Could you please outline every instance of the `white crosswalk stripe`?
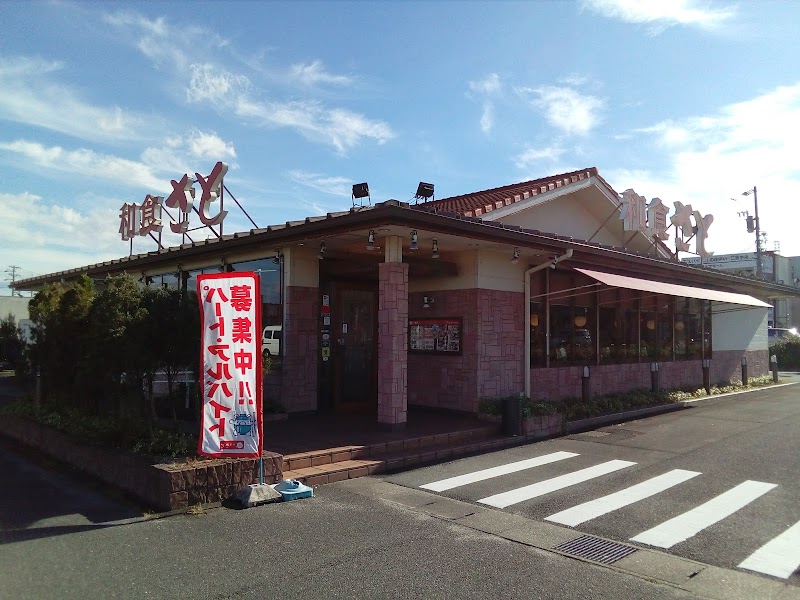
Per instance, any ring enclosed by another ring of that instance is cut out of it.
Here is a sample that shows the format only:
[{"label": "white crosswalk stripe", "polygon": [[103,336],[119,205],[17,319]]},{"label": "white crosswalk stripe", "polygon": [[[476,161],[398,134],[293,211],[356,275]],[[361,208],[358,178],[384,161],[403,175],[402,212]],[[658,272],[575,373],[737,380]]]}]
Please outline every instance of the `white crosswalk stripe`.
[{"label": "white crosswalk stripe", "polygon": [[777,486],[773,484],[748,480],[699,506],[640,534],[629,539],[636,542],[663,548],[670,548],[676,544],[684,541],[710,526],[729,516]]},{"label": "white crosswalk stripe", "polygon": [[[735,513],[779,486],[772,483],[747,480],[703,503],[631,538],[635,542],[666,549],[685,541]],[[573,527],[653,497],[703,474],[699,472],[681,469],[674,469],[641,482],[600,497],[559,511],[543,518],[546,521]],[[593,480],[638,464],[623,460],[610,460],[602,463],[479,499],[478,503],[501,509]],[[764,544],[739,564],[738,568],[786,579],[793,576],[800,567],[800,521]],[[561,451],[480,470],[420,485],[422,489],[441,492],[577,457],[578,453]]]},{"label": "white crosswalk stripe", "polygon": [[800,521],[763,546],[738,565],[741,568],[783,578],[789,578],[800,565]]},{"label": "white crosswalk stripe", "polygon": [[557,452],[511,463],[437,481],[420,486],[420,488],[439,492],[444,491],[469,484],[512,473],[559,461],[580,455],[570,452]]},{"label": "white crosswalk stripe", "polygon": [[587,521],[650,497],[697,476],[702,473],[686,470],[676,469],[609,495],[607,495],[546,517],[545,520],[573,527]]},{"label": "white crosswalk stripe", "polygon": [[611,460],[591,467],[515,489],[478,500],[479,503],[499,508],[504,508],[528,500],[620,470],[635,465],[635,462],[619,460]]}]

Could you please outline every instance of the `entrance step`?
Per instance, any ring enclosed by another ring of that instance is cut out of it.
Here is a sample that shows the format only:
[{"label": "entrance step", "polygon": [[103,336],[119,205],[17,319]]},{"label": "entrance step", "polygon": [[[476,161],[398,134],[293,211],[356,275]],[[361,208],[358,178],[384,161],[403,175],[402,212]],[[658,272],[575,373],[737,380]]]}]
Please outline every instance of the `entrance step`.
[{"label": "entrance step", "polygon": [[300,480],[307,485],[314,486],[375,474],[392,472],[474,454],[502,449],[519,444],[519,439],[501,436],[495,428],[480,428],[472,430],[427,436],[366,446],[348,446],[284,456],[283,478]]}]

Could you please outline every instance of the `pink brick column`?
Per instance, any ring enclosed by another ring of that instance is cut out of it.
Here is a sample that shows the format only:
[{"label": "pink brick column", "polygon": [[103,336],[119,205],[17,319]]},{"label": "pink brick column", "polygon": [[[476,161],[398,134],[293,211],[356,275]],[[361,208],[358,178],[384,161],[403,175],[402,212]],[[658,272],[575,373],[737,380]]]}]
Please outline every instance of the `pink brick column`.
[{"label": "pink brick column", "polygon": [[378,356],[378,423],[383,427],[393,430],[404,428],[407,418],[407,384],[408,362],[407,344],[408,314],[408,264],[396,262],[379,263]]},{"label": "pink brick column", "polygon": [[281,401],[288,412],[314,411],[317,407],[317,376],[319,349],[318,335],[319,292],[317,288],[290,286],[286,288],[286,296],[284,305],[286,326],[282,341]]}]

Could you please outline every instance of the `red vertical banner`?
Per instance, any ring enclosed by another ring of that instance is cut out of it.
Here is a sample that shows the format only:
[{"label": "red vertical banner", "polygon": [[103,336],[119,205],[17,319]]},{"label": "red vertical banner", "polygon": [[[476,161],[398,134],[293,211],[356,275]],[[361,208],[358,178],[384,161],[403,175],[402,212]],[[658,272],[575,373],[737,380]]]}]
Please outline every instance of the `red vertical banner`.
[{"label": "red vertical banner", "polygon": [[261,326],[261,298],[259,277],[251,271],[202,275],[197,276],[197,289],[200,313],[201,337],[200,370],[203,396],[198,454],[213,457],[260,457],[263,448]]}]

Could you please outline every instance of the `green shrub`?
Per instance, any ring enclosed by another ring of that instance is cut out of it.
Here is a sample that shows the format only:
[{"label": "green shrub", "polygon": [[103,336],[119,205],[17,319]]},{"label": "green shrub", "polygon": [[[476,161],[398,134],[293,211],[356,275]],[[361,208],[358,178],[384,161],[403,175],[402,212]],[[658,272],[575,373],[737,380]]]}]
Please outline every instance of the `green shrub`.
[{"label": "green shrub", "polygon": [[770,354],[776,356],[779,369],[784,370],[800,370],[800,338],[784,338],[769,349]]},{"label": "green shrub", "polygon": [[502,399],[498,398],[484,398],[479,400],[479,411],[480,413],[492,416],[502,416]]},{"label": "green shrub", "polygon": [[[597,396],[587,403],[580,398],[567,398],[561,402],[543,401],[533,401],[528,398],[522,398],[523,417],[548,415],[561,413],[567,421],[571,421],[628,411],[657,405],[673,403],[705,397],[707,394],[705,388],[692,387],[675,390],[663,390],[655,394],[650,389],[637,389],[622,393],[614,393]],[[772,384],[771,375],[749,379],[747,387],[738,382],[715,385],[710,388],[711,395],[735,392]],[[481,413],[492,415],[502,415],[505,398],[486,398],[480,400],[479,409]]]},{"label": "green shrub", "polygon": [[30,419],[65,433],[87,444],[103,448],[130,452],[156,458],[163,457],[195,456],[197,443],[196,436],[155,427],[150,431],[146,420],[141,418],[125,419],[108,416],[97,416],[73,407],[65,406],[61,404],[45,404],[37,410],[29,401],[19,400],[0,408],[0,414],[8,414]]}]

